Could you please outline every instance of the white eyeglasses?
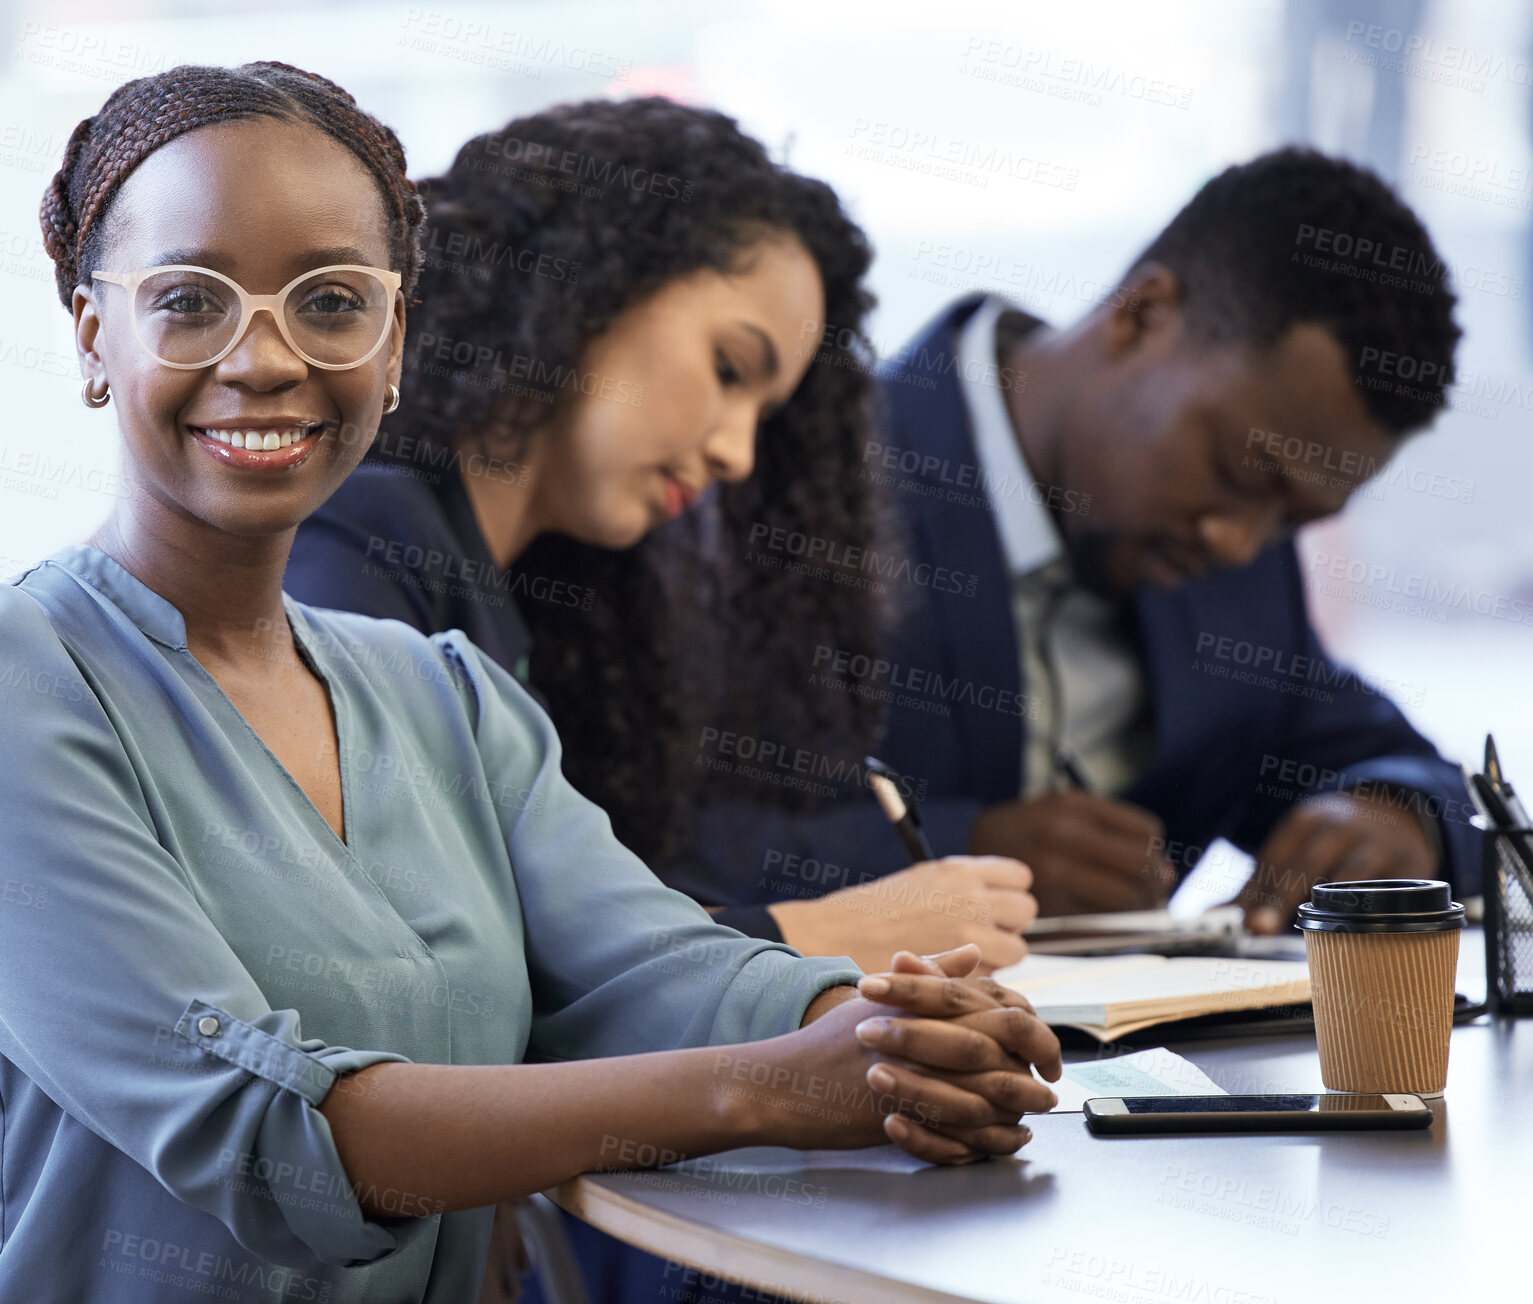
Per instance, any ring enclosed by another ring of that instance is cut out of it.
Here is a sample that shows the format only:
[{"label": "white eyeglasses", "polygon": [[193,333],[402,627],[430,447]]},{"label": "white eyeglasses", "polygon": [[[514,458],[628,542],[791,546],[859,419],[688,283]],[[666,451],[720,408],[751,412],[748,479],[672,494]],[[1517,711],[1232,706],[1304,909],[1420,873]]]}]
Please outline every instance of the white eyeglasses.
[{"label": "white eyeglasses", "polygon": [[327,370],[346,370],[363,364],[375,355],[390,334],[394,296],[403,285],[399,272],[357,265],[334,265],[303,273],[274,295],[252,295],[231,278],[210,269],[191,265],[166,265],[129,272],[93,272],[93,279],[123,287],[132,298],[134,331],[142,348],[163,365],[177,369],[196,369],[218,363],[236,347],[261,309],[270,313],[287,345],[310,365]]}]

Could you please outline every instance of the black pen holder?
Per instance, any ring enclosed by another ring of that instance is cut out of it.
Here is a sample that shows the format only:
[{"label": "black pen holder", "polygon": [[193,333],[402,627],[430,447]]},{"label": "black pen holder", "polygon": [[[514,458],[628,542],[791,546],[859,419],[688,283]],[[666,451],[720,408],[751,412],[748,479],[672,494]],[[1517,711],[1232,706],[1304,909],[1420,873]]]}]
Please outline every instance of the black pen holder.
[{"label": "black pen holder", "polygon": [[1511,845],[1513,834],[1533,841],[1533,828],[1507,831],[1486,830],[1484,836],[1483,885],[1487,997],[1490,1012],[1518,1017],[1533,1016],[1533,893],[1527,880],[1531,872],[1522,868]]}]

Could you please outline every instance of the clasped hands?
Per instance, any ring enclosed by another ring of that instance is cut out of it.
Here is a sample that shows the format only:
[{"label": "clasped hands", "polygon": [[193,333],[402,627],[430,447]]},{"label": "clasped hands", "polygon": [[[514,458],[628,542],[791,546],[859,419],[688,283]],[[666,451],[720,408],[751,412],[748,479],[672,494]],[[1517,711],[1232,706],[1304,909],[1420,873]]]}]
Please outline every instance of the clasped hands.
[{"label": "clasped hands", "polygon": [[[890,971],[865,976],[858,985],[858,994],[819,1017],[809,1028],[841,1040],[847,1051],[874,1060],[861,1070],[887,1138],[912,1155],[935,1164],[957,1164],[1016,1151],[1030,1139],[1031,1131],[1019,1122],[1024,1114],[1046,1112],[1058,1102],[1052,1090],[1032,1075],[1034,1066],[1046,1081],[1057,1081],[1063,1072],[1059,1042],[1023,997],[989,978],[971,977],[979,961],[979,947],[972,944],[925,958],[904,950],[894,956]],[[848,1144],[844,1136],[820,1144]],[[851,1143],[870,1145],[872,1136]],[[844,1039],[849,1027],[855,1040]]]}]

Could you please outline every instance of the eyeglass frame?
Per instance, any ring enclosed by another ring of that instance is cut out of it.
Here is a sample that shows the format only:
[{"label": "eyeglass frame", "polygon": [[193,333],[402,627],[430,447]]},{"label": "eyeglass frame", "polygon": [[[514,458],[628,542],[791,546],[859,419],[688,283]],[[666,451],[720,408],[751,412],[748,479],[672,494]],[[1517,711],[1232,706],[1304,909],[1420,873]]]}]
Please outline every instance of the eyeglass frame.
[{"label": "eyeglass frame", "polygon": [[206,274],[226,284],[234,290],[240,300],[242,323],[229,343],[213,358],[201,363],[177,363],[166,361],[151,349],[140,332],[137,311],[132,312],[134,335],[142,349],[160,365],[177,370],[195,370],[215,365],[231,354],[249,332],[258,312],[264,309],[271,315],[285,343],[295,354],[309,365],[326,370],[338,371],[354,369],[371,360],[388,340],[392,318],[386,323],[377,342],[363,357],[352,363],[339,364],[322,362],[309,356],[293,339],[285,319],[285,303],[290,292],[301,283],[325,272],[354,271],[370,273],[380,278],[392,298],[402,289],[402,274],[396,271],[363,265],[336,264],[302,272],[275,294],[259,295],[251,293],[230,277],[213,269],[189,264],[172,264],[143,268],[130,272],[92,272],[92,279],[123,287],[132,301],[142,281],[160,272],[185,271]]}]

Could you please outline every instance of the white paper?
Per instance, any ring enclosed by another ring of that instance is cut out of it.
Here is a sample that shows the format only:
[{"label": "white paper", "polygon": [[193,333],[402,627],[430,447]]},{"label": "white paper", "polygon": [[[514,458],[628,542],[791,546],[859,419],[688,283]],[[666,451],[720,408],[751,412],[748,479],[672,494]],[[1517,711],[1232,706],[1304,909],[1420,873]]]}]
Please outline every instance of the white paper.
[{"label": "white paper", "polygon": [[1216,838],[1210,843],[1202,857],[1183,881],[1167,905],[1167,912],[1175,918],[1190,918],[1234,899],[1250,879],[1255,867],[1254,858],[1223,838]]},{"label": "white paper", "polygon": [[1051,1112],[1080,1112],[1086,1099],[1096,1097],[1195,1095],[1220,1095],[1228,1094],[1188,1060],[1160,1046],[1116,1057],[1065,1064],[1062,1080],[1051,1085],[1060,1101]]}]

